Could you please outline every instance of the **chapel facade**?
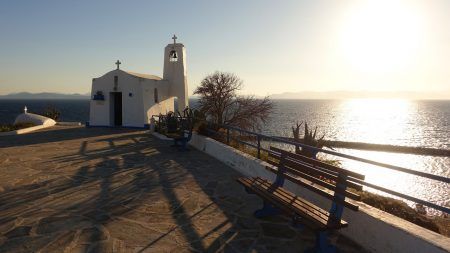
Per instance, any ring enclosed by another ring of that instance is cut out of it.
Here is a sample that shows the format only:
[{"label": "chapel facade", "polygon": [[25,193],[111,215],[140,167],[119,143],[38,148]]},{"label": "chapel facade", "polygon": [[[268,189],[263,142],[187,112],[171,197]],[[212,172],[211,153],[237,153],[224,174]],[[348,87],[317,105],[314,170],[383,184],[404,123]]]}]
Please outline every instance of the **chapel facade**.
[{"label": "chapel facade", "polygon": [[[170,111],[183,111],[188,105],[186,62],[186,51],[184,45],[176,42],[177,37],[174,34],[173,43],[166,45],[164,52],[164,65],[162,78],[155,75],[144,74],[121,70],[120,67],[121,61],[116,62],[117,68],[97,78],[93,78],[92,83],[90,107],[90,114],[88,126],[96,126],[147,127],[153,115],[166,114]],[[175,108],[175,97],[177,100],[177,108]]]}]

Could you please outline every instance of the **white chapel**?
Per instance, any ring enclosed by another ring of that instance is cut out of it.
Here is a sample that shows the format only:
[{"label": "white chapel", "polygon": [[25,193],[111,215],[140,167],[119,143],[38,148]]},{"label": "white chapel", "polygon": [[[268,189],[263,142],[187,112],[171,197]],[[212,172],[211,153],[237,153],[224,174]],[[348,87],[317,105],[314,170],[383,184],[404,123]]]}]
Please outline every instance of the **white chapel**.
[{"label": "white chapel", "polygon": [[[186,51],[184,45],[176,41],[177,37],[173,35],[173,43],[166,45],[164,52],[164,66],[162,78],[155,75],[144,74],[121,70],[120,67],[121,61],[116,62],[117,68],[97,78],[93,78],[91,93],[89,126],[112,126],[135,127],[147,127],[153,115],[166,114],[170,111],[183,111],[188,105],[186,65]],[[174,103],[176,97],[177,99],[178,108],[174,109]]]}]

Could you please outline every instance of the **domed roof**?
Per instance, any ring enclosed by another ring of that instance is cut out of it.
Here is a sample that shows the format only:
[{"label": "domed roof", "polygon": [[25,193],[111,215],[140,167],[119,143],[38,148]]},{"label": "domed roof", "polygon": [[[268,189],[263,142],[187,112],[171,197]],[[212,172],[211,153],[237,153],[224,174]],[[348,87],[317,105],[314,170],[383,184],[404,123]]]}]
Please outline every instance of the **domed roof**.
[{"label": "domed roof", "polygon": [[15,120],[14,124],[25,123],[32,123],[36,125],[52,126],[56,124],[56,122],[52,119],[44,116],[31,113],[26,113],[26,112],[17,116]]}]

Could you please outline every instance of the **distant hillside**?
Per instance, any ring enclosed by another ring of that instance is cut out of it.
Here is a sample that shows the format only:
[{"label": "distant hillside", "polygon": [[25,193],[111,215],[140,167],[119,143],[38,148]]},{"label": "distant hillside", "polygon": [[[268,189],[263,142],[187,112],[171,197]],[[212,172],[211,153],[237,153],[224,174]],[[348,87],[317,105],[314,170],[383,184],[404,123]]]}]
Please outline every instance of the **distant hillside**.
[{"label": "distant hillside", "polygon": [[47,92],[37,93],[22,92],[18,93],[13,93],[6,95],[0,95],[0,99],[89,99],[90,95],[88,94],[72,94],[52,93]]},{"label": "distant hillside", "polygon": [[441,99],[445,100],[450,99],[450,92],[424,92],[402,91],[393,92],[383,91],[378,92],[364,91],[334,91],[324,92],[305,91],[301,92],[287,92],[278,94],[274,94],[270,95],[270,99],[341,99],[364,98],[394,98],[417,99]]}]

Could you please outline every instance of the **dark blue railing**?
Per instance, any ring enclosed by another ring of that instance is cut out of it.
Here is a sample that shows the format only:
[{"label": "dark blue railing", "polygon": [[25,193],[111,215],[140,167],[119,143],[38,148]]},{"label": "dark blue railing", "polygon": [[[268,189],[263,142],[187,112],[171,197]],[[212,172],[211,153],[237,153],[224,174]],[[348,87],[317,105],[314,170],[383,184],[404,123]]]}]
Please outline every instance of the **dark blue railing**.
[{"label": "dark blue railing", "polygon": [[[285,138],[275,137],[253,132],[228,125],[224,125],[220,127],[225,130],[225,133],[213,130],[209,127],[207,131],[215,135],[220,135],[225,138],[226,143],[230,144],[231,139],[237,142],[256,149],[257,151],[257,158],[261,158],[261,151],[269,152],[269,150],[262,147],[261,144],[262,141],[269,141],[291,145],[304,148],[323,153],[356,161],[381,167],[409,174],[445,183],[450,184],[450,178],[410,169],[385,163],[375,161],[338,152],[306,145],[302,143],[286,140]],[[438,205],[425,200],[420,199],[401,193],[357,179],[353,179],[354,182],[407,200],[426,206],[445,213],[450,214],[450,208]],[[252,137],[256,140],[256,144],[247,142],[235,137],[232,133],[232,131],[237,131],[242,135],[243,132],[248,137]]]}]

